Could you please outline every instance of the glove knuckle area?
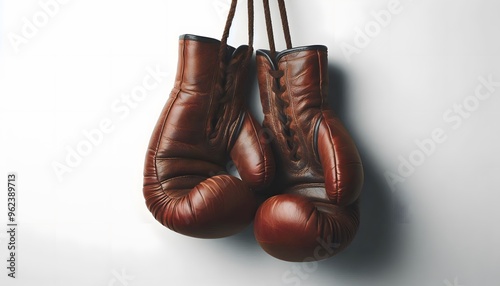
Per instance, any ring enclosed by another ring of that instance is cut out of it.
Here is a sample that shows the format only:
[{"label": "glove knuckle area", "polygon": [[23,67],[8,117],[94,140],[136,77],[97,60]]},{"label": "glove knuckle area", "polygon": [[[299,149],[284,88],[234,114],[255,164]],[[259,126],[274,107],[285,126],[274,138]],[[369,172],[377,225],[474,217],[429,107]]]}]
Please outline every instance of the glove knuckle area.
[{"label": "glove knuckle area", "polygon": [[314,199],[293,194],[277,195],[269,199],[261,206],[257,212],[254,225],[256,238],[259,243],[266,252],[279,259],[297,262],[322,260],[333,256],[348,246],[356,234],[359,224],[359,208],[357,202],[345,207],[334,205],[327,201]]},{"label": "glove knuckle area", "polygon": [[146,203],[156,219],[165,226],[179,233],[193,237],[206,238],[215,238],[228,236],[237,233],[250,223],[253,218],[256,207],[255,198],[246,185],[236,178],[229,175],[219,175],[207,179],[195,176],[186,176],[174,178],[165,182],[163,186],[148,186],[149,190],[145,192]]}]

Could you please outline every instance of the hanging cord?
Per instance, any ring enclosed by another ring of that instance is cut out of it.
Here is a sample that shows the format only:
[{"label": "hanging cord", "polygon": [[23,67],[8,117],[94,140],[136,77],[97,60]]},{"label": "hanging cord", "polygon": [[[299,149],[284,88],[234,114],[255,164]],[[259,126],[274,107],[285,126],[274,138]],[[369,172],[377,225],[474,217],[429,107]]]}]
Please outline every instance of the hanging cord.
[{"label": "hanging cord", "polygon": [[[227,51],[227,42],[229,35],[230,29],[236,12],[237,0],[232,0],[230,8],[224,30],[221,40],[220,50],[219,51],[219,61],[223,63],[225,62]],[[253,0],[248,0],[248,46],[250,47],[249,51],[250,57],[253,51],[254,31],[254,9]]]},{"label": "hanging cord", "polygon": [[[271,53],[274,58],[276,51],[274,36],[272,22],[270,10],[269,0],[263,0],[266,25],[269,43]],[[284,0],[278,0],[278,5],[279,7],[283,30],[287,49],[292,49],[292,44],[289,26],[287,14],[285,5]]]},{"label": "hanging cord", "polygon": [[289,26],[286,8],[285,5],[284,0],[278,0],[279,8],[282,22],[282,26],[284,31],[285,41],[286,41],[287,49],[291,49],[292,48],[292,44]]},{"label": "hanging cord", "polygon": [[[218,56],[219,62],[223,65],[225,61],[227,50],[227,40],[229,36],[230,29],[235,15],[237,3],[237,0],[232,0],[230,8],[226,22],[223,34],[221,40],[221,42]],[[219,71],[219,77],[221,72],[222,71]]]},{"label": "hanging cord", "polygon": [[[272,86],[272,90],[275,94],[276,101],[278,108],[278,117],[283,129],[283,134],[285,138],[287,147],[290,153],[290,159],[293,161],[298,161],[302,159],[298,153],[299,146],[296,142],[296,132],[289,126],[293,119],[288,115],[286,114],[285,110],[289,108],[290,104],[288,100],[282,96],[286,90],[286,86],[280,84],[280,80],[284,75],[284,70],[276,70],[270,69],[269,73],[272,78],[274,78],[274,82]],[[276,58],[276,50],[270,10],[269,4],[269,0],[263,0],[267,31],[271,55],[274,61]],[[292,49],[292,44],[287,15],[284,0],[278,0],[284,35],[287,47],[287,49]]]},{"label": "hanging cord", "polygon": [[269,4],[269,0],[263,0],[264,5],[264,9],[266,24],[268,39],[271,52],[274,58],[276,50],[275,46],[274,35],[272,26],[272,22],[270,12]]},{"label": "hanging cord", "polygon": [[253,54],[254,31],[254,1],[252,0],[248,0],[248,34],[249,32],[248,39],[249,37],[248,44],[249,47],[248,52],[248,59],[250,59]]},{"label": "hanging cord", "polygon": [[213,139],[218,135],[217,131],[220,127],[224,115],[226,110],[226,104],[230,99],[229,94],[233,94],[235,86],[234,77],[237,70],[247,68],[253,53],[254,29],[254,0],[247,0],[248,6],[248,47],[247,52],[243,61],[234,58],[228,63],[226,63],[229,32],[236,12],[237,0],[233,0],[231,4],[228,16],[222,37],[218,56],[219,68],[216,74],[216,85],[214,89],[214,95],[218,97],[218,105],[211,120],[209,136]]}]

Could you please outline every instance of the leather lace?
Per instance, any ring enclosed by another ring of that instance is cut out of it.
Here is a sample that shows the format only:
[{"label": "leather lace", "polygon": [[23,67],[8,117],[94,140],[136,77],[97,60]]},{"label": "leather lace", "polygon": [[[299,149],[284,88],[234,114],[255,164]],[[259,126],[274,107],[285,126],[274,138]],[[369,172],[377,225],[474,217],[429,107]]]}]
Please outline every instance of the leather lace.
[{"label": "leather lace", "polygon": [[[292,119],[285,111],[289,107],[290,103],[287,97],[283,96],[287,86],[280,84],[280,80],[284,75],[284,70],[274,70],[270,69],[269,73],[275,80],[272,89],[276,96],[278,107],[278,118],[282,126],[284,136],[286,141],[286,145],[290,153],[292,161],[296,161],[300,160],[300,156],[298,154],[298,145],[295,131],[290,126]],[[276,51],[273,30],[270,9],[269,4],[269,0],[263,0],[267,31],[271,55],[274,60],[276,57]],[[279,7],[282,23],[287,49],[291,49],[292,45],[288,21],[284,0],[278,0]]]},{"label": "leather lace", "polygon": [[[269,0],[263,0],[266,23],[267,32],[270,49],[273,59],[276,55],[276,52],[274,36],[271,16],[270,11]],[[284,0],[278,0],[278,2],[284,35],[287,49],[292,49],[292,44],[289,26],[287,14],[285,5]]]},{"label": "leather lace", "polygon": [[295,131],[289,127],[291,122],[292,122],[292,118],[286,114],[285,110],[289,108],[290,102],[283,97],[283,95],[286,90],[286,86],[279,84],[280,78],[284,76],[284,72],[281,70],[270,70],[269,72],[271,76],[275,79],[275,83],[272,87],[272,91],[276,94],[276,96],[278,107],[278,118],[281,124],[283,129],[283,133],[286,141],[286,145],[290,152],[292,161],[296,161],[300,160],[300,156],[297,154],[298,150],[298,144],[295,144]]},{"label": "leather lace", "polygon": [[253,54],[254,28],[254,7],[253,0],[247,0],[248,8],[248,50],[242,66],[240,66],[240,62],[236,59],[232,58],[229,64],[226,65],[226,59],[228,48],[227,42],[231,26],[236,12],[237,0],[232,0],[222,37],[218,56],[219,68],[216,74],[216,84],[214,90],[214,96],[219,98],[217,99],[218,104],[211,121],[210,124],[209,138],[212,139],[216,137],[224,118],[226,112],[227,104],[231,99],[229,95],[233,93],[235,87],[234,82],[234,75],[238,68],[246,68]]}]

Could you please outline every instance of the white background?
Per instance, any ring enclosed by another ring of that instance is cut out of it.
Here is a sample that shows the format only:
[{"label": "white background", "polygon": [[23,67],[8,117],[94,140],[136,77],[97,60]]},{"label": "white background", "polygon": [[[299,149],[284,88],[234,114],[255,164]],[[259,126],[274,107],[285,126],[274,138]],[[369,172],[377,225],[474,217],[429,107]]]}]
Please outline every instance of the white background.
[{"label": "white background", "polygon": [[[500,87],[496,86],[487,100],[473,99],[481,77],[500,82],[499,2],[490,0],[400,0],[398,8],[389,21],[374,26],[374,11],[387,10],[391,0],[287,0],[293,45],[323,44],[329,47],[330,75],[333,104],[356,140],[365,165],[366,177],[362,206],[362,224],[354,243],[337,257],[317,263],[290,263],[277,260],[265,253],[255,241],[251,226],[239,235],[219,240],[201,240],[178,235],[157,223],[146,208],[142,194],[142,169],[149,136],[171,88],[176,67],[178,35],[188,33],[220,38],[229,0],[165,1],[69,0],[44,20],[41,4],[49,0],[2,0],[0,6],[2,37],[0,59],[0,175],[5,184],[7,171],[16,171],[19,177],[18,212],[18,280],[9,279],[4,266],[7,254],[5,230],[0,236],[0,285],[339,285],[396,286],[438,285],[487,286],[500,284],[499,182],[500,140],[499,129]],[[58,180],[53,164],[64,163],[70,151],[86,141],[84,132],[99,128],[100,121],[108,119],[113,129]],[[168,74],[126,113],[123,101],[149,74],[148,67]],[[244,0],[240,3],[229,44],[238,45],[246,42]],[[415,142],[430,138],[434,129],[441,129],[446,139],[437,144],[423,158]],[[261,0],[256,2],[256,48],[267,48]],[[400,175],[401,158],[411,160],[419,163],[391,186],[386,174]],[[6,186],[0,196],[0,222],[3,228],[7,222]],[[465,115],[446,120],[442,115],[454,116],[453,107],[465,101],[470,109]],[[255,81],[251,99],[254,113],[261,118]],[[26,24],[24,19],[41,24],[25,38],[22,34]],[[369,27],[370,36],[362,42],[359,33]],[[284,48],[281,31],[275,29],[279,47]],[[357,52],[349,56],[343,51],[348,45]],[[12,41],[16,36],[26,39],[20,44]],[[274,2],[274,23],[279,24]],[[395,212],[394,204],[403,206]]]}]

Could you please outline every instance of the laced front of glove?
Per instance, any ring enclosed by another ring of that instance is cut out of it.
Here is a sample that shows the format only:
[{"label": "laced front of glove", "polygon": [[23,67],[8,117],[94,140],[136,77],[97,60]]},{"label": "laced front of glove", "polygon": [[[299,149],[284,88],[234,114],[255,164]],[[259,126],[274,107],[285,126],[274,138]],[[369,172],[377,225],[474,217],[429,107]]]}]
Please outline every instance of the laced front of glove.
[{"label": "laced front of glove", "polygon": [[290,103],[285,95],[286,89],[286,85],[280,85],[280,79],[284,76],[284,72],[281,70],[270,70],[269,73],[275,80],[273,85],[272,90],[275,94],[278,105],[278,118],[282,125],[283,130],[286,140],[286,145],[289,149],[290,155],[291,160],[295,161],[299,161],[300,157],[298,154],[298,150],[299,146],[296,141],[296,134],[294,130],[289,127],[293,119],[287,114],[286,110],[290,107]]}]

